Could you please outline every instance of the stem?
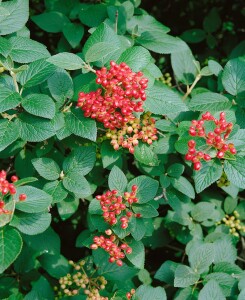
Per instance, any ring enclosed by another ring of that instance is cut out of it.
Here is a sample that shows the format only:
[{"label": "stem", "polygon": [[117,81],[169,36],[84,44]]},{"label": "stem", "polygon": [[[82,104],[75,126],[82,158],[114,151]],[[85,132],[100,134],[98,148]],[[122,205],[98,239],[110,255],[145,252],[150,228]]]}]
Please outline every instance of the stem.
[{"label": "stem", "polygon": [[96,73],[96,71],[88,64],[84,63],[84,69],[85,69],[94,73]]},{"label": "stem", "polygon": [[16,74],[14,72],[10,71],[10,74],[13,79],[14,84],[16,92],[19,93],[19,89],[18,84],[16,78]]},{"label": "stem", "polygon": [[118,9],[115,14],[115,32],[117,35],[118,29]]},{"label": "stem", "polygon": [[191,86],[192,87],[187,86],[187,90],[185,95],[184,95],[182,99],[185,100],[192,91],[195,86],[197,83],[201,78],[202,77],[201,74],[198,74]]}]

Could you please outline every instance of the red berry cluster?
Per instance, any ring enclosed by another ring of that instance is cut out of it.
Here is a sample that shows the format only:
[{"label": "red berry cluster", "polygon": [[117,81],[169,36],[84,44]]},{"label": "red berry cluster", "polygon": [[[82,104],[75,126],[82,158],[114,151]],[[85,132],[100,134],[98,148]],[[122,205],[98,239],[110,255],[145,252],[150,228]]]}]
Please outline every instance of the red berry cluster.
[{"label": "red berry cluster", "polygon": [[108,238],[102,235],[100,236],[95,236],[93,240],[95,242],[89,247],[94,250],[101,248],[108,252],[110,256],[109,261],[110,263],[114,263],[115,261],[118,266],[122,266],[123,264],[122,260],[125,256],[125,253],[130,254],[132,253],[132,248],[127,245],[126,243],[122,242],[118,239],[116,235],[112,234],[112,230],[107,230],[106,233],[111,236]]},{"label": "red berry cluster", "polygon": [[[226,121],[224,112],[219,113],[221,118],[217,119],[212,116],[210,112],[205,112],[207,113],[203,114],[201,120],[193,120],[192,125],[189,129],[189,134],[192,136],[196,136],[201,137],[205,139],[208,146],[207,150],[212,149],[210,148],[217,150],[216,157],[220,159],[224,158],[225,153],[228,151],[232,154],[236,154],[236,150],[234,144],[230,143],[226,144],[225,142],[228,138],[233,128],[233,124]],[[197,151],[196,147],[196,143],[193,139],[188,142],[188,152],[185,156],[185,159],[192,162],[196,171],[200,170],[201,166],[200,159],[207,161],[211,160],[211,156],[203,151]],[[215,126],[216,126],[213,132],[211,131],[206,134],[204,126],[206,121],[210,121],[214,122]]]},{"label": "red berry cluster", "polygon": [[[122,229],[126,229],[128,226],[129,219],[133,216],[133,213],[130,207],[133,203],[137,203],[138,202],[138,198],[136,198],[137,186],[133,184],[132,188],[132,192],[125,192],[123,196],[117,196],[118,191],[117,190],[107,191],[105,194],[96,196],[96,199],[100,201],[101,208],[103,212],[103,217],[105,221],[111,225],[115,225],[118,221],[117,216],[121,215],[119,220],[120,220]],[[141,216],[139,214],[135,214],[136,218]]]},{"label": "red berry cluster", "polygon": [[111,139],[111,144],[116,151],[121,147],[129,149],[129,152],[133,154],[134,152],[134,147],[138,145],[139,140],[148,144],[151,145],[153,141],[158,139],[157,134],[157,130],[155,126],[155,119],[151,117],[151,113],[148,112],[143,115],[141,119],[136,118],[130,121],[126,124],[119,130],[116,129],[112,130],[108,130],[106,136]]},{"label": "red berry cluster", "polygon": [[135,289],[131,289],[131,291],[126,293],[126,297],[127,299],[131,299],[132,297],[135,293],[136,292]]},{"label": "red berry cluster", "polygon": [[[2,197],[9,194],[12,195],[16,194],[16,189],[13,183],[9,182],[6,178],[7,176],[7,172],[3,170],[1,170],[0,173],[0,192],[2,195]],[[4,200],[0,198],[0,214],[10,214],[11,212],[11,211],[4,209],[5,204]],[[14,182],[18,181],[20,179],[16,176],[14,174],[11,178],[11,181]],[[22,201],[26,199],[26,195],[24,194],[20,194],[19,196],[19,200]]]},{"label": "red berry cluster", "polygon": [[77,106],[81,108],[84,112],[84,117],[90,117],[104,124],[105,128],[113,130],[116,128],[120,128],[123,126],[129,121],[135,118],[132,112],[143,112],[143,103],[146,99],[145,90],[147,86],[148,79],[143,77],[143,73],[141,72],[134,73],[126,63],[117,64],[113,61],[111,61],[109,71],[104,67],[96,71],[97,78],[95,82],[103,87],[94,92],[87,93],[80,92]]}]

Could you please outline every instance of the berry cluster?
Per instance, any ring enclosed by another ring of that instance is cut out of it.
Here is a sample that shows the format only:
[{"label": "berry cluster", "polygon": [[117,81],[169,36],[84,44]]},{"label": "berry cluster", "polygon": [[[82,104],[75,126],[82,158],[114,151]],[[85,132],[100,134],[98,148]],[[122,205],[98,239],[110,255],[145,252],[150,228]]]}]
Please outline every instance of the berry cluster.
[{"label": "berry cluster", "polygon": [[131,299],[132,297],[135,293],[136,292],[135,289],[131,289],[131,291],[126,293],[126,297],[127,299]]},{"label": "berry cluster", "polygon": [[151,113],[148,112],[143,115],[141,119],[136,118],[132,120],[127,123],[119,130],[116,129],[112,130],[108,130],[106,136],[111,139],[111,144],[116,151],[121,147],[129,149],[129,152],[133,154],[134,152],[134,147],[138,145],[140,140],[150,145],[151,145],[153,141],[158,139],[157,134],[157,130],[155,126],[155,119],[151,117]]},{"label": "berry cluster", "polygon": [[[79,294],[79,290],[83,288],[83,293],[87,296],[86,300],[108,300],[108,298],[100,295],[100,291],[105,289],[107,283],[106,279],[102,276],[96,277],[89,277],[86,271],[84,266],[86,262],[83,260],[75,264],[73,261],[69,261],[69,263],[73,268],[74,271],[73,274],[68,273],[67,275],[59,279],[59,282],[61,290],[56,294],[58,294],[56,298],[57,300],[61,298],[63,299],[63,295],[68,296],[74,296]],[[57,291],[58,289],[56,286],[55,290]]]},{"label": "berry cluster", "polygon": [[[203,114],[201,120],[193,120],[192,125],[189,129],[189,134],[192,136],[197,136],[205,139],[208,146],[207,150],[211,149],[211,148],[216,150],[216,157],[220,159],[224,158],[226,152],[228,151],[232,154],[236,154],[236,149],[234,148],[234,144],[230,143],[226,144],[226,140],[228,139],[233,127],[233,123],[228,123],[225,118],[225,113],[223,112],[220,113],[220,117],[221,118],[217,119],[212,116],[210,112],[205,112],[207,113]],[[201,151],[197,151],[196,147],[196,143],[193,139],[188,142],[188,152],[185,157],[186,160],[190,161],[194,164],[194,168],[197,172],[201,167],[200,159],[207,161],[211,160],[211,156],[206,153]],[[206,121],[212,121],[215,125],[215,130],[210,132],[206,133],[204,125]]]},{"label": "berry cluster", "polygon": [[132,248],[130,247],[125,243],[121,243],[121,242],[116,235],[112,234],[112,230],[108,230],[107,229],[106,234],[111,237],[108,238],[102,235],[100,236],[95,236],[93,240],[95,242],[89,247],[94,250],[101,248],[108,252],[110,256],[109,261],[110,263],[114,263],[115,261],[118,266],[122,266],[123,264],[122,260],[125,256],[125,253],[130,254],[132,253]]},{"label": "berry cluster", "polygon": [[97,78],[95,82],[103,87],[94,92],[87,93],[80,92],[77,106],[81,108],[84,112],[84,117],[90,117],[104,124],[104,127],[113,130],[116,128],[120,128],[126,124],[129,121],[135,118],[132,112],[143,112],[143,103],[146,99],[145,89],[147,88],[148,79],[143,77],[143,73],[141,72],[134,73],[126,63],[117,64],[113,61],[111,61],[109,71],[104,67],[96,71]]},{"label": "berry cluster", "polygon": [[[7,172],[3,170],[1,170],[0,173],[0,194],[2,194],[2,197],[9,194],[12,195],[16,194],[16,189],[13,183],[14,182],[18,181],[20,179],[16,176],[14,174],[11,178],[11,182],[10,182],[6,179],[7,175]],[[3,214],[11,214],[11,211],[4,209],[5,204],[4,200],[0,198],[0,215]],[[27,196],[24,194],[20,194],[19,197],[19,201],[23,201],[26,200]]]},{"label": "berry cluster", "polygon": [[[125,230],[128,226],[129,218],[133,216],[133,213],[130,207],[133,203],[137,203],[138,201],[138,197],[137,199],[136,194],[138,187],[135,185],[132,186],[132,190],[129,194],[129,192],[125,192],[123,196],[117,196],[118,191],[116,190],[108,191],[102,195],[98,195],[97,194],[96,199],[100,201],[101,208],[103,212],[103,217],[105,221],[111,225],[115,225],[118,221],[117,216],[122,215],[120,216],[121,228]],[[136,218],[141,216],[139,214],[135,214]],[[123,215],[121,214],[124,213]]]},{"label": "berry cluster", "polygon": [[[237,237],[239,237],[239,231],[245,233],[245,227],[241,222],[239,218],[240,217],[239,213],[235,210],[232,216],[226,215],[225,216],[222,220],[222,224],[223,222],[226,226],[230,227],[229,232],[233,235]],[[221,224],[221,222],[216,223],[219,224]]]}]

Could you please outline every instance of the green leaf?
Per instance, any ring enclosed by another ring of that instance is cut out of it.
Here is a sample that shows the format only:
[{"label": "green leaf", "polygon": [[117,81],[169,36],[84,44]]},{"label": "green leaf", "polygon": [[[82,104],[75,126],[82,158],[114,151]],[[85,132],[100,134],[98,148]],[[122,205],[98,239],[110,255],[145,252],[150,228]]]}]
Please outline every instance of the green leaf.
[{"label": "green leaf", "polygon": [[175,273],[177,266],[178,268],[178,263],[168,260],[166,261],[165,261],[157,271],[154,277],[156,279],[169,284],[172,285],[174,284]]},{"label": "green leaf", "polygon": [[30,186],[22,186],[17,189],[17,193],[14,195],[14,199],[18,199],[20,194],[26,194],[27,198],[25,201],[20,201],[16,203],[16,209],[17,209],[23,212],[31,213],[35,213],[42,212],[48,209],[48,208],[52,201],[52,197],[50,195],[43,191],[34,187]]},{"label": "green leaf", "polygon": [[109,175],[108,182],[108,183],[110,190],[116,189],[114,190],[116,190],[121,194],[126,191],[125,190],[127,185],[127,179],[123,172],[116,166],[114,166],[111,171]]},{"label": "green leaf", "polygon": [[81,137],[86,138],[92,141],[96,141],[97,131],[96,124],[94,120],[89,118],[85,118],[82,111],[79,109],[74,109],[69,112],[65,114],[66,120],[66,124],[69,131],[76,135]]},{"label": "green leaf", "polygon": [[141,214],[141,217],[144,218],[152,218],[158,216],[159,214],[155,207],[149,202],[145,204],[133,204],[133,210],[136,214],[137,213]]},{"label": "green leaf", "polygon": [[235,185],[241,188],[245,188],[245,167],[244,169],[245,161],[245,157],[240,156],[236,156],[236,159],[234,160],[225,160],[224,165],[224,170],[227,176],[228,180],[234,184]]},{"label": "green leaf", "polygon": [[54,297],[54,292],[52,287],[51,287],[49,282],[45,277],[41,276],[40,276],[38,280],[33,282],[32,290],[25,296],[25,300],[49,299],[53,299]]},{"label": "green leaf", "polygon": [[127,30],[131,33],[133,33],[136,27],[138,28],[137,33],[137,34],[141,34],[144,32],[157,32],[162,35],[165,34],[170,31],[170,29],[159,22],[153,17],[152,16],[143,14],[144,15],[134,16],[127,21]]},{"label": "green leaf", "polygon": [[223,67],[217,62],[213,60],[209,60],[208,62],[208,66],[210,70],[214,75],[218,76],[223,69]]},{"label": "green leaf", "polygon": [[145,101],[145,105],[150,112],[160,115],[166,115],[174,113],[178,113],[186,111],[188,111],[188,108],[179,95],[175,92],[169,88],[163,85],[154,85],[154,86],[148,89],[147,92],[147,100]]},{"label": "green leaf", "polygon": [[42,94],[30,94],[25,97],[22,101],[22,105],[25,110],[29,113],[36,116],[45,118],[50,119],[54,118],[55,114],[55,105],[53,100],[48,95]]},{"label": "green leaf", "polygon": [[29,16],[29,1],[27,0],[12,0],[14,1],[9,1],[1,3],[1,8],[5,9],[9,12],[8,13],[3,19],[1,17],[0,26],[0,35],[5,35],[10,34],[19,30],[25,25],[28,20]]},{"label": "green leaf", "polygon": [[22,72],[17,74],[17,77],[22,86],[27,87],[25,88],[30,87],[38,85],[49,78],[54,72],[56,68],[51,64],[45,61],[45,59],[41,59],[31,63],[28,68],[28,69]]},{"label": "green leaf", "polygon": [[212,244],[202,244],[204,245],[199,245],[201,246],[191,248],[189,253],[188,256],[189,261],[192,269],[199,274],[201,274],[208,271],[209,270],[209,266],[213,263],[214,257],[214,250]]},{"label": "green leaf", "polygon": [[9,202],[4,205],[4,209],[8,210],[11,213],[7,214],[3,214],[5,213],[0,214],[0,227],[3,227],[11,221],[15,211],[15,200],[14,202],[12,198],[11,198]]},{"label": "green leaf", "polygon": [[37,25],[43,30],[47,32],[54,33],[62,32],[64,25],[69,22],[69,20],[66,16],[59,12],[55,11],[51,11],[51,12],[44,13],[37,15],[31,17],[32,21]]},{"label": "green leaf", "polygon": [[89,184],[85,177],[80,173],[76,170],[72,171],[72,169],[70,172],[66,174],[63,180],[63,184],[65,188],[69,191],[73,193],[80,198],[84,198],[90,196],[92,192]]},{"label": "green leaf", "polygon": [[136,291],[136,297],[140,297],[136,299],[145,300],[153,299],[156,300],[167,300],[166,292],[165,292],[164,288],[160,287],[157,287],[155,288],[151,286],[147,285],[142,285],[138,287]]},{"label": "green leaf", "polygon": [[71,267],[68,262],[68,260],[63,256],[58,254],[52,255],[54,254],[42,254],[38,259],[43,269],[51,276],[57,279],[58,279],[66,275],[71,271]]},{"label": "green leaf", "polygon": [[131,234],[133,238],[137,241],[140,241],[144,236],[146,232],[146,229],[145,224],[143,219],[139,218],[135,218],[135,225],[131,230]]},{"label": "green leaf", "polygon": [[74,95],[73,86],[73,82],[68,72],[64,70],[60,69],[54,73],[48,80],[48,87],[53,98],[57,101],[62,102],[67,99],[72,99],[73,95]]},{"label": "green leaf", "polygon": [[61,171],[58,165],[53,159],[47,158],[36,158],[31,160],[34,167],[39,174],[39,175],[48,180],[54,180],[58,179]]},{"label": "green leaf", "polygon": [[236,208],[238,203],[238,199],[237,198],[233,198],[229,196],[227,197],[226,198],[224,202],[224,210],[227,214],[231,214]]},{"label": "green leaf", "polygon": [[179,178],[182,174],[183,173],[185,168],[184,165],[177,163],[172,164],[169,168],[168,166],[167,172],[167,175],[175,178]]},{"label": "green leaf", "polygon": [[140,241],[136,241],[133,239],[127,239],[127,243],[132,249],[132,253],[130,254],[126,254],[126,256],[131,263],[136,267],[140,269],[144,269],[145,257],[145,251],[143,243]]},{"label": "green leaf", "polygon": [[[107,9],[106,5],[102,4],[94,4],[96,5],[91,5],[82,8],[79,14],[79,18],[81,22],[89,27],[96,27],[100,25],[105,19],[107,16]],[[96,15],[96,19],[95,17]]]},{"label": "green leaf", "polygon": [[23,242],[20,234],[16,229],[9,227],[5,227],[1,229],[0,230],[0,273],[2,273],[13,263],[20,253],[21,251]]},{"label": "green leaf", "polygon": [[120,49],[119,45],[114,45],[113,43],[103,42],[98,42],[88,49],[88,50],[85,55],[85,61],[88,62],[93,62],[101,60],[104,60],[109,55],[110,55]]},{"label": "green leaf", "polygon": [[192,270],[190,267],[184,265],[180,265],[176,268],[175,272],[174,287],[180,287],[182,288],[187,287],[192,285],[198,281],[200,277],[200,275]]},{"label": "green leaf", "polygon": [[13,91],[5,87],[1,87],[0,100],[0,113],[16,107],[18,106],[21,100],[21,96],[17,92],[13,92]]},{"label": "green leaf", "polygon": [[211,33],[216,32],[214,31],[218,30],[222,23],[221,18],[220,18],[218,9],[215,7],[213,7],[208,14],[204,19],[203,22],[203,27],[206,32]]},{"label": "green leaf", "polygon": [[130,193],[132,189],[131,189],[133,185],[137,185],[138,189],[137,188],[136,196],[138,199],[139,203],[144,203],[148,202],[153,199],[156,195],[158,188],[159,185],[157,181],[149,177],[142,175],[143,176],[139,176],[130,181],[127,188]]},{"label": "green leaf", "polygon": [[215,299],[224,300],[226,299],[218,283],[214,280],[210,280],[201,290],[199,294],[199,295],[198,299],[200,300]]},{"label": "green leaf", "polygon": [[63,33],[65,37],[68,42],[72,47],[72,48],[76,48],[80,43],[83,37],[84,33],[84,28],[81,24],[71,23],[66,23],[63,28]]},{"label": "green leaf", "polygon": [[20,114],[18,120],[17,118],[16,125],[19,127],[20,133],[21,138],[26,141],[33,142],[40,142],[49,138],[55,134],[54,128],[53,127],[50,121],[42,118],[30,115],[26,113],[22,113],[23,114]]},{"label": "green leaf", "polygon": [[205,31],[201,29],[196,28],[194,29],[190,29],[183,32],[180,37],[185,41],[188,43],[199,43],[204,40],[206,36]]},{"label": "green leaf", "polygon": [[214,280],[218,283],[223,292],[225,296],[229,297],[233,292],[234,284],[235,284],[237,280],[230,275],[220,272],[216,272],[214,273],[209,274],[205,277],[205,281]]},{"label": "green leaf", "polygon": [[224,68],[224,70],[222,76],[222,83],[226,91],[231,94],[235,96],[245,92],[245,62],[244,60],[240,58],[236,58],[229,61],[227,63]]},{"label": "green leaf", "polygon": [[44,185],[43,190],[47,193],[52,196],[53,199],[52,204],[57,203],[63,200],[67,197],[68,193],[63,186],[62,181],[61,181],[55,180],[57,181],[48,182],[48,183]]},{"label": "green leaf", "polygon": [[167,34],[162,34],[162,33],[158,31],[154,32],[150,31],[145,31],[147,32],[143,32],[139,38],[136,38],[136,41],[144,47],[154,52],[162,54],[168,54],[181,51],[186,50],[187,46],[185,42],[178,38],[171,36]]},{"label": "green leaf", "polygon": [[190,49],[188,47],[187,49],[179,52],[172,53],[171,56],[171,64],[174,71],[174,73],[178,80],[182,82],[187,85],[190,85],[195,79],[197,75],[197,71],[198,71],[195,63],[195,59]]},{"label": "green leaf", "polygon": [[47,59],[48,62],[61,68],[69,70],[73,70],[82,69],[83,66],[84,68],[84,61],[77,55],[72,53],[64,52],[63,52],[50,57],[50,58]]},{"label": "green leaf", "polygon": [[24,37],[17,36],[9,39],[9,41],[11,44],[11,50],[9,54],[13,61],[20,63],[29,63],[40,59],[49,57],[50,55],[46,47],[42,44],[28,38]]},{"label": "green leaf", "polygon": [[235,247],[232,243],[230,236],[226,235],[224,238],[215,240],[213,244],[214,246],[215,255],[214,256],[214,264],[216,264],[222,262],[229,262],[234,264],[237,257],[237,251]]},{"label": "green leaf", "polygon": [[229,100],[229,99],[222,95],[217,93],[209,92],[203,92],[205,93],[197,94],[191,99],[189,103],[189,107],[191,110],[198,111],[212,111],[210,112],[222,111],[230,108],[232,104]]},{"label": "green leaf", "polygon": [[63,165],[63,169],[65,173],[66,174],[75,170],[79,172],[79,173],[83,175],[87,175],[92,169],[94,166],[96,159],[96,150],[94,146],[89,146],[87,147],[81,147],[74,149],[68,157],[64,160]]},{"label": "green leaf", "polygon": [[215,211],[215,206],[213,203],[205,202],[200,202],[195,205],[191,211],[191,215],[194,220],[198,222],[202,222],[208,220],[208,219],[212,219]]},{"label": "green leaf", "polygon": [[140,46],[136,46],[129,48],[122,53],[117,62],[118,63],[124,62],[135,72],[137,72],[142,70],[148,65],[151,60],[151,56],[148,50]]},{"label": "green leaf", "polygon": [[0,37],[0,54],[4,56],[5,57],[7,57],[11,49],[11,45],[9,41],[9,40],[2,37]]},{"label": "green leaf", "polygon": [[230,137],[229,137],[228,141],[229,143],[233,143],[237,151],[242,150],[244,149],[245,145],[245,129],[239,129],[235,134]]},{"label": "green leaf", "polygon": [[111,165],[115,163],[121,158],[122,152],[120,151],[115,151],[112,146],[111,146],[109,141],[104,141],[102,144],[101,148],[101,152],[103,168],[106,168]]},{"label": "green leaf", "polygon": [[[106,43],[110,43],[114,45],[115,49],[117,49],[114,53],[109,51],[108,55],[103,55],[103,56],[96,64],[96,65],[101,66],[112,60],[117,60],[124,49],[124,47],[122,47],[121,43],[117,35],[114,30],[104,23],[101,23],[87,40],[85,44],[83,49],[83,53],[85,57],[90,48],[94,46],[96,44],[102,42]],[[119,52],[118,48],[121,48]]]},{"label": "green leaf", "polygon": [[208,187],[213,183],[219,179],[221,177],[223,170],[221,162],[218,160],[213,159],[209,162],[202,162],[202,168],[198,171],[195,172],[194,176],[195,188],[197,193],[201,192]]},{"label": "green leaf", "polygon": [[15,227],[21,232],[28,235],[34,235],[39,234],[43,232],[50,226],[51,220],[51,214],[47,213],[39,213],[29,214],[21,212],[16,212],[10,224],[11,226]]},{"label": "green leaf", "polygon": [[159,165],[159,161],[157,156],[155,152],[154,154],[152,147],[145,143],[140,142],[135,148],[134,154],[135,158],[135,159],[144,164],[150,166],[157,166]]},{"label": "green leaf", "polygon": [[193,186],[191,184],[185,177],[181,176],[178,178],[170,178],[170,181],[172,185],[174,188],[192,199],[196,198],[195,197],[195,192]]},{"label": "green leaf", "polygon": [[71,217],[77,210],[79,205],[79,199],[74,197],[70,195],[63,200],[58,202],[57,204],[58,212],[60,216],[60,218],[64,221]]},{"label": "green leaf", "polygon": [[5,120],[0,120],[0,151],[4,150],[4,149],[15,141],[19,136],[19,129],[14,122],[4,119]]}]

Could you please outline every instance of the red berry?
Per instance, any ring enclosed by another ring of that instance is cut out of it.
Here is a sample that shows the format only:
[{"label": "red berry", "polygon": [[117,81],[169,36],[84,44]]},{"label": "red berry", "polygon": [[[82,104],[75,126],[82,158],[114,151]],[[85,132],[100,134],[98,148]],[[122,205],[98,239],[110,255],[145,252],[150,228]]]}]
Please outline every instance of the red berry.
[{"label": "red berry", "polygon": [[188,153],[185,155],[185,159],[189,161],[191,161],[193,157],[194,156]]},{"label": "red berry", "polygon": [[27,199],[27,195],[25,194],[20,194],[19,197],[20,202],[21,201],[25,201]]},{"label": "red berry", "polygon": [[200,162],[196,162],[195,164],[194,162],[194,170],[198,171],[198,169],[199,171],[201,167],[201,163]]},{"label": "red berry", "polygon": [[18,181],[20,179],[16,176],[14,175],[12,176],[11,177],[11,181],[14,182]]},{"label": "red berry", "polygon": [[117,259],[116,264],[121,267],[123,264],[124,263],[120,260],[118,260]]},{"label": "red berry", "polygon": [[0,209],[2,209],[3,208],[5,204],[4,201],[0,200]]},{"label": "red berry", "polygon": [[188,146],[191,148],[195,148],[196,144],[197,143],[193,140],[189,140],[191,141],[188,141]]},{"label": "red berry", "polygon": [[210,155],[206,154],[204,154],[204,157],[203,157],[205,161],[210,161],[211,159]]},{"label": "red berry", "polygon": [[230,148],[230,153],[232,154],[236,154],[237,152],[235,148]]},{"label": "red berry", "polygon": [[216,157],[220,159],[224,157],[224,152],[222,151],[218,151],[218,152],[216,156]]}]

